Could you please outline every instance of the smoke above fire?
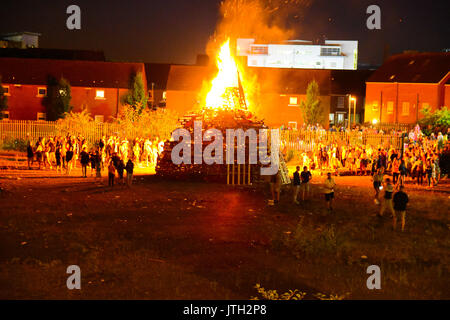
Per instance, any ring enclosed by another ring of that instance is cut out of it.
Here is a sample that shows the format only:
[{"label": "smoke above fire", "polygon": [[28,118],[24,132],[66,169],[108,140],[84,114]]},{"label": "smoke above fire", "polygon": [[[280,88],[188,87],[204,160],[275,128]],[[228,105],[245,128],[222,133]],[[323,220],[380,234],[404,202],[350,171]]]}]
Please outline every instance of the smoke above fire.
[{"label": "smoke above fire", "polygon": [[[210,58],[212,64],[217,66],[218,56],[224,43],[229,41],[230,51],[233,56],[236,51],[236,43],[238,38],[253,38],[259,43],[276,43],[292,39],[302,33],[299,29],[300,21],[305,11],[311,4],[313,0],[224,0],[220,5],[220,18],[215,31],[207,45],[206,52]],[[256,73],[247,68],[243,59],[237,59],[234,55],[233,57],[241,78],[246,100],[249,104],[249,110],[257,114],[260,97],[260,88]],[[203,101],[213,87],[212,80],[204,83],[201,95]],[[277,79],[271,79],[271,81],[277,81]]]}]

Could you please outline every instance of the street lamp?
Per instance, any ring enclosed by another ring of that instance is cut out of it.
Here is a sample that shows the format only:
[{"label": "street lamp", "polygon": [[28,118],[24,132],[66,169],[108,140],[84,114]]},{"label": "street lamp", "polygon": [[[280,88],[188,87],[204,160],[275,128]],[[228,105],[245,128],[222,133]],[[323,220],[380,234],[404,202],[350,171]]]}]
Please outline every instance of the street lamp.
[{"label": "street lamp", "polygon": [[354,122],[353,120],[355,127],[356,125],[356,97],[352,97],[352,95],[350,99],[353,102],[354,106],[354,120],[353,118]]}]

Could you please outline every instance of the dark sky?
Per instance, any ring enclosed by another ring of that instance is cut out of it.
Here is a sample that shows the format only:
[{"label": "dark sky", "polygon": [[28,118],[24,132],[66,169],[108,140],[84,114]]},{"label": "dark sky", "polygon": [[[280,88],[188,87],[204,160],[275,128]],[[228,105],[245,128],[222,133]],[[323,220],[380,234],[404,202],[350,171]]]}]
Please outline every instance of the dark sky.
[{"label": "dark sky", "polygon": [[[204,53],[206,44],[215,27],[219,17],[219,0],[69,0],[40,1],[32,0],[1,0],[0,21],[0,33],[16,31],[30,31],[42,33],[40,47],[49,48],[86,49],[103,50],[109,60],[184,63],[194,63],[197,53]],[[406,0],[313,0],[307,9],[301,9],[303,19],[287,19],[292,27],[300,30],[297,39],[317,39],[324,36],[332,40],[359,40],[359,62],[376,64],[381,62],[385,45],[390,45],[390,54],[406,50],[435,51],[450,47],[450,0],[430,0],[426,1]],[[81,30],[72,32],[66,28],[66,8],[73,3],[79,5],[82,13]],[[366,29],[366,9],[371,3],[381,6],[382,30],[374,31]]]}]

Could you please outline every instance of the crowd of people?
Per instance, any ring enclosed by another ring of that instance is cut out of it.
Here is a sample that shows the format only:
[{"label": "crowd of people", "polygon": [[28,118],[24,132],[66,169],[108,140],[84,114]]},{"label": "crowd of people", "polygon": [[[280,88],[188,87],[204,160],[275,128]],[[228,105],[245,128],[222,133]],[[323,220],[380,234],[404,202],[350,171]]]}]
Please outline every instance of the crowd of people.
[{"label": "crowd of people", "polygon": [[438,184],[441,176],[441,157],[444,151],[449,149],[448,134],[444,135],[440,132],[436,137],[433,133],[430,137],[425,137],[417,126],[404,140],[404,146],[395,147],[391,144],[387,147],[379,146],[375,147],[371,144],[354,143],[350,141],[328,142],[327,139],[316,141],[310,152],[303,152],[300,156],[300,165],[317,171],[326,172],[330,171],[336,174],[357,175],[369,175],[373,176],[380,170],[392,174],[394,185],[404,184],[405,179],[414,180],[421,186],[425,181],[430,188]]},{"label": "crowd of people", "polygon": [[[89,146],[87,140],[82,136],[72,136],[68,135],[64,137],[57,136],[47,137],[41,137],[34,143],[30,141],[27,147],[27,158],[28,166],[31,170],[32,165],[37,162],[39,169],[43,168],[52,170],[55,169],[57,173],[63,173],[70,175],[73,169],[77,167],[78,162],[81,167],[83,177],[87,178],[89,167],[91,177],[95,175],[96,179],[101,177],[102,170],[108,170],[109,181],[109,185],[114,186],[114,178],[110,175],[117,172],[119,181],[123,183],[123,177],[124,169],[127,173],[127,183],[131,184],[133,171],[135,165],[141,167],[155,167],[158,157],[164,148],[164,142],[158,139],[150,140],[152,139],[136,138],[131,143],[126,139],[122,139],[117,136],[102,137],[94,146]],[[111,167],[111,163],[114,167],[114,172]]]}]

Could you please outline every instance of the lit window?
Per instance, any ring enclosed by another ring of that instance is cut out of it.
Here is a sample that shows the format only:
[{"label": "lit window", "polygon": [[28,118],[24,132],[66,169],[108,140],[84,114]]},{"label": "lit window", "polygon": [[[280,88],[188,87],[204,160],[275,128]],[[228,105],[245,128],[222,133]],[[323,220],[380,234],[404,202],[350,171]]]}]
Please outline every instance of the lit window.
[{"label": "lit window", "polygon": [[337,116],[337,121],[338,123],[342,123],[344,120],[344,114],[340,113],[338,113]]},{"label": "lit window", "polygon": [[38,97],[45,97],[47,93],[47,89],[45,88],[38,88],[37,98]]},{"label": "lit window", "polygon": [[46,119],[46,113],[42,113],[38,112],[37,115],[37,120],[40,121],[45,121]]},{"label": "lit window", "polygon": [[335,115],[334,113],[330,113],[329,115],[329,119],[330,123],[334,123]]},{"label": "lit window", "polygon": [[105,98],[105,94],[104,90],[96,90],[96,97],[94,98],[99,99],[103,99]]},{"label": "lit window", "polygon": [[288,127],[291,129],[297,130],[297,122],[295,121],[289,121],[288,123]]},{"label": "lit window", "polygon": [[298,98],[296,97],[290,97],[289,100],[289,105],[298,105]]},{"label": "lit window", "polygon": [[393,101],[388,101],[387,104],[387,114],[393,114],[394,105]]},{"label": "lit window", "polygon": [[166,93],[167,95],[166,91],[163,91],[162,98],[164,100],[166,100]]},{"label": "lit window", "polygon": [[378,101],[374,101],[372,104],[372,110],[374,111],[378,110]]},{"label": "lit window", "polygon": [[3,86],[4,91],[4,95],[6,96],[10,96],[9,87],[10,86]]},{"label": "lit window", "polygon": [[95,115],[95,122],[101,123],[104,122],[104,115]]},{"label": "lit window", "polygon": [[2,120],[9,120],[9,111],[3,111],[1,112],[2,116]]},{"label": "lit window", "polygon": [[409,109],[410,103],[408,102],[403,102],[402,105],[402,115],[404,116],[408,116],[409,114]]}]

